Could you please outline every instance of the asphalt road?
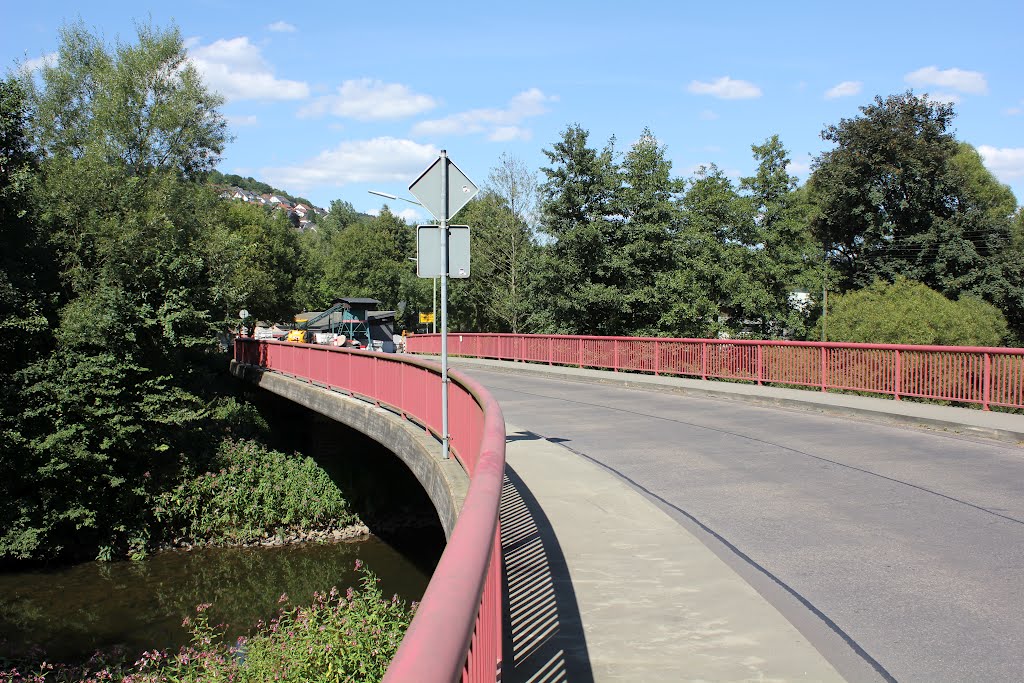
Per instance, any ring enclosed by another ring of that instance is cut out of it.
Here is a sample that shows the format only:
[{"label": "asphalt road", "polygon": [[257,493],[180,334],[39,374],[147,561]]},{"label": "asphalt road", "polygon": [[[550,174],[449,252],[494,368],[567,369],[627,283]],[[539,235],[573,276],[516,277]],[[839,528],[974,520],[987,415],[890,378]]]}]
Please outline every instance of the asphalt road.
[{"label": "asphalt road", "polygon": [[778,607],[850,680],[982,682],[1024,681],[1024,449],[1009,444],[819,415],[814,413],[497,372],[453,363],[453,367],[481,381],[498,399],[508,421],[527,428],[600,463],[625,478],[692,529]]}]

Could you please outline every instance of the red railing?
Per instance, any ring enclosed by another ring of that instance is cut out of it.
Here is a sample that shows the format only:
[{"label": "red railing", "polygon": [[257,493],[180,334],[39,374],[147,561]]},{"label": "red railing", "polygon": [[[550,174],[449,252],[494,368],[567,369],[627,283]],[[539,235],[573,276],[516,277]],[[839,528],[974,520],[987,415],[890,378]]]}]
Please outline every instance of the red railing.
[{"label": "red railing", "polygon": [[[979,404],[987,410],[992,406],[1024,408],[1024,349],[1014,348],[928,346],[747,340],[647,338],[545,335],[449,333],[449,354],[465,356],[639,372],[788,385],[805,388],[850,390],[888,395],[896,398],[913,397]],[[439,334],[408,336],[407,347],[411,353],[438,354],[440,350]]]},{"label": "red railing", "polygon": [[[500,677],[502,653],[502,577],[498,512],[504,473],[505,427],[501,410],[494,398],[475,382],[452,371],[449,388],[450,438],[452,452],[470,476],[470,486],[458,519],[413,620],[386,674],[385,681],[437,683],[497,681]],[[409,357],[345,350],[324,346],[238,339],[235,344],[235,358],[240,362],[289,375],[387,407],[438,435],[441,429],[440,368],[434,364]]]}]

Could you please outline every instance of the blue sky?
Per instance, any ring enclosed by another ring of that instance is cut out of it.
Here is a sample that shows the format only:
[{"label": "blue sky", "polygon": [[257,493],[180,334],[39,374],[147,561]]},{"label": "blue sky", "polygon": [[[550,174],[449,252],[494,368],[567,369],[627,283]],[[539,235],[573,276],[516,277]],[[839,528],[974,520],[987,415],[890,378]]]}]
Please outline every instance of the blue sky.
[{"label": "blue sky", "polygon": [[[676,174],[687,178],[698,166],[712,162],[736,178],[754,170],[749,146],[777,133],[791,153],[793,173],[805,180],[813,157],[829,147],[819,137],[824,126],[854,115],[875,97],[911,90],[956,103],[956,136],[980,148],[987,166],[1024,201],[1024,59],[1020,50],[1024,3],[1004,2],[691,3],[679,2],[516,2],[263,3],[220,0],[150,4],[115,0],[93,3],[5,1],[0,31],[0,55],[6,68],[19,61],[40,59],[56,50],[59,26],[78,19],[108,40],[134,41],[136,21],[179,26],[195,62],[212,88],[224,93],[233,137],[219,170],[257,178],[324,206],[339,198],[371,213],[383,204],[368,188],[406,196],[408,186],[442,149],[480,186],[504,152],[537,169],[548,162],[541,151],[555,143],[567,125],[578,123],[591,132],[591,144],[599,148],[614,134],[623,153],[647,126],[666,147]],[[411,220],[427,221],[427,213],[410,204],[392,203]]]}]

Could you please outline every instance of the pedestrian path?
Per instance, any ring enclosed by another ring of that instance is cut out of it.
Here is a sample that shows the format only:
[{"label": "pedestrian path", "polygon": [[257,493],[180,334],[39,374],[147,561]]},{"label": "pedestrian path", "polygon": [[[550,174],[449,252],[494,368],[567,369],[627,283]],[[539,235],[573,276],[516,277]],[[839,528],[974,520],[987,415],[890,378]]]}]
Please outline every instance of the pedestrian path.
[{"label": "pedestrian path", "polygon": [[595,463],[514,425],[507,425],[507,475],[501,514],[503,548],[508,583],[509,619],[503,680],[518,683],[524,681],[811,681],[822,683],[844,680],[816,649],[785,618],[698,539],[625,482]]}]

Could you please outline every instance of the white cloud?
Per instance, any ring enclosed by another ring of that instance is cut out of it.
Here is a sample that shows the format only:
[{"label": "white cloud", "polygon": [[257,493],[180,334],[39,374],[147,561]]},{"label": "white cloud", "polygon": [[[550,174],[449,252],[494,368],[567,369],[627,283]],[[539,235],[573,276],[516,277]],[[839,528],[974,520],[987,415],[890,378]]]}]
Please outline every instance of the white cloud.
[{"label": "white cloud", "polygon": [[1018,116],[1024,113],[1024,100],[1022,100],[1019,106],[1010,107],[1003,111],[1005,114],[1011,116]]},{"label": "white cloud", "polygon": [[710,121],[716,120],[720,117],[717,113],[708,109],[706,109],[700,112],[699,117],[701,120]]},{"label": "white cloud", "polygon": [[977,148],[987,166],[1001,181],[1005,182],[1024,177],[1024,148],[998,148],[986,145],[982,145]]},{"label": "white cloud", "polygon": [[826,99],[833,99],[843,97],[858,95],[862,91],[863,83],[859,81],[843,81],[826,91],[824,95]]},{"label": "white cloud", "polygon": [[934,93],[929,93],[928,98],[934,102],[946,104],[956,104],[960,103],[961,99],[960,95],[954,93],[942,92],[936,92]]},{"label": "white cloud", "polygon": [[192,62],[210,88],[222,94],[229,101],[250,99],[267,100],[286,100],[303,99],[309,96],[310,89],[306,82],[278,79],[274,76],[272,68],[265,61],[258,47],[249,42],[248,37],[218,40],[209,45],[201,46],[194,38],[186,42]]},{"label": "white cloud", "polygon": [[986,78],[981,72],[964,70],[956,68],[941,70],[934,66],[928,66],[906,74],[905,81],[915,87],[927,87],[934,86],[951,89],[962,93],[973,94],[987,94],[988,88]]},{"label": "white cloud", "polygon": [[518,140],[526,141],[532,139],[532,131],[527,129],[516,126],[502,126],[493,130],[488,137],[489,141],[500,142]]},{"label": "white cloud", "polygon": [[53,52],[45,54],[41,57],[26,60],[19,65],[19,72],[26,74],[31,74],[45,67],[52,67],[56,66],[58,59],[58,53]]},{"label": "white cloud", "polygon": [[325,150],[315,157],[295,166],[262,169],[260,174],[270,182],[280,187],[293,187],[301,192],[320,185],[341,186],[352,183],[371,182],[407,182],[410,178],[414,178],[438,156],[439,150],[431,145],[425,145],[409,140],[386,137],[380,137],[368,140],[347,141],[330,150]]},{"label": "white cloud", "polygon": [[419,122],[413,128],[413,135],[428,136],[459,135],[486,133],[491,141],[525,140],[530,138],[532,134],[530,130],[519,125],[526,119],[544,114],[548,111],[546,104],[557,100],[556,96],[545,95],[540,89],[533,88],[515,95],[503,109],[487,108],[477,109],[454,114],[444,118]]},{"label": "white cloud", "polygon": [[284,21],[277,21],[267,26],[267,29],[273,32],[281,32],[292,33],[297,31],[297,28],[293,25]]},{"label": "white cloud", "polygon": [[691,81],[687,90],[693,94],[708,95],[721,99],[747,99],[760,97],[762,93],[761,89],[751,82],[733,79],[728,76],[724,76],[712,82]]},{"label": "white cloud", "polygon": [[339,86],[337,94],[320,97],[299,112],[300,117],[323,116],[326,112],[336,116],[352,118],[363,121],[396,119],[415,115],[434,108],[437,104],[435,99],[427,95],[415,93],[406,85],[395,83],[385,83],[381,81],[366,78],[346,81]]},{"label": "white cloud", "polygon": [[258,124],[258,118],[254,115],[239,115],[235,116],[229,115],[225,117],[230,125],[239,127],[248,126],[253,126]]},{"label": "white cloud", "polygon": [[787,168],[788,172],[795,175],[800,176],[807,174],[810,170],[812,160],[809,154],[805,154],[792,158]]}]

